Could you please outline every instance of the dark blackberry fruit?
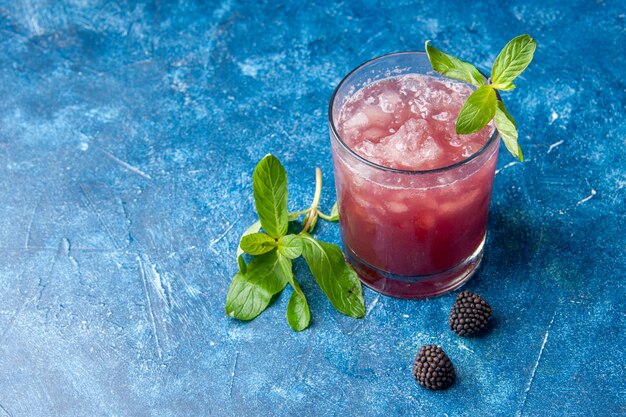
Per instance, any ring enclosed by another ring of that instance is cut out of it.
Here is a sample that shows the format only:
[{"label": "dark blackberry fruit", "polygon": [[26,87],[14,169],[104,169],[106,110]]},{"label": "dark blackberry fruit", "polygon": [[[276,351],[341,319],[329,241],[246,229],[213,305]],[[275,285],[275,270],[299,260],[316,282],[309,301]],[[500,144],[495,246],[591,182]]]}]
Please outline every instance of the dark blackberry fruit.
[{"label": "dark blackberry fruit", "polygon": [[421,347],[416,357],[413,369],[413,375],[418,384],[430,390],[441,390],[446,389],[454,383],[455,379],[455,373],[453,365],[449,358],[441,348],[435,345],[427,345]]},{"label": "dark blackberry fruit", "polygon": [[487,324],[492,314],[492,310],[489,304],[481,297],[468,291],[464,291],[459,293],[452,307],[449,317],[449,328],[460,336],[472,336],[477,334],[483,330]]}]

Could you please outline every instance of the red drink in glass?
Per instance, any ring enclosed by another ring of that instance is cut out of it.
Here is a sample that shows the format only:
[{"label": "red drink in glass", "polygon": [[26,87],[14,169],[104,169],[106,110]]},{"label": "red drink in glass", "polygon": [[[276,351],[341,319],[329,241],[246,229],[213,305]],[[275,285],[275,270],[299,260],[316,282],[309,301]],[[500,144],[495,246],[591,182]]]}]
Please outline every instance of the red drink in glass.
[{"label": "red drink in glass", "polygon": [[467,84],[443,78],[432,72],[428,59],[424,53],[399,53],[378,58],[363,65],[348,75],[337,88],[331,102],[330,113],[331,137],[342,237],[348,258],[365,284],[384,294],[406,298],[418,298],[438,295],[459,287],[472,275],[481,260],[487,225],[487,218],[500,139],[492,124],[473,134],[460,136],[455,133],[456,118],[465,100],[474,89]]}]

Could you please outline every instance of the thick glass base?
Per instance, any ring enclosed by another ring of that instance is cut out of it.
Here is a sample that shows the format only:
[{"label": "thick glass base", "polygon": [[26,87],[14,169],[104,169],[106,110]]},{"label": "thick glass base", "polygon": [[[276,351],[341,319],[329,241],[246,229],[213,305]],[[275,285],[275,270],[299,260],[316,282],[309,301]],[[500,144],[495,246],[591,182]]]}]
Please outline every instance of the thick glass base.
[{"label": "thick glass base", "polygon": [[483,238],[474,253],[457,265],[445,271],[434,274],[414,276],[402,276],[380,270],[370,265],[358,257],[350,248],[346,246],[347,258],[358,274],[360,279],[365,285],[378,292],[392,297],[408,299],[426,298],[438,296],[454,290],[460,287],[468,281],[477,269],[483,257],[485,238]]}]

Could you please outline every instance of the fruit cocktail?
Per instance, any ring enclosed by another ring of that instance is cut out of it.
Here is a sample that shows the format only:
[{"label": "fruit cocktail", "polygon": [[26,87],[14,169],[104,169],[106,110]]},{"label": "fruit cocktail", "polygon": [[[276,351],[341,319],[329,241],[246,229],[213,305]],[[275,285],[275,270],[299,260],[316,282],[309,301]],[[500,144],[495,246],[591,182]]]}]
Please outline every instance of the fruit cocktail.
[{"label": "fruit cocktail", "polygon": [[495,168],[500,140],[492,122],[477,132],[467,135],[458,135],[455,131],[455,121],[464,102],[476,88],[463,82],[445,78],[434,72],[425,53],[407,52],[388,55],[369,61],[353,71],[339,84],[332,98],[329,111],[330,132],[342,238],[348,258],[365,284],[381,293],[402,298],[419,298],[439,295],[459,287],[474,273],[482,258]]}]

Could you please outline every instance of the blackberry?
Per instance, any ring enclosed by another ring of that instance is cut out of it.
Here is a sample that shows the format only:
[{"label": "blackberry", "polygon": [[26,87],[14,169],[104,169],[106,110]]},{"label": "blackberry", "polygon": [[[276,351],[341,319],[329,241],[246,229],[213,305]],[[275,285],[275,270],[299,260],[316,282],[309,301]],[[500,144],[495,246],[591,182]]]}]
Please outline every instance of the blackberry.
[{"label": "blackberry", "polygon": [[449,328],[460,336],[471,336],[475,335],[484,329],[492,313],[490,305],[481,297],[468,291],[464,291],[459,293],[452,307],[449,317]]},{"label": "blackberry", "polygon": [[446,389],[454,383],[455,379],[455,371],[452,363],[444,351],[439,347],[435,345],[426,345],[421,347],[416,357],[413,368],[413,375],[418,384],[430,390],[441,390]]}]

